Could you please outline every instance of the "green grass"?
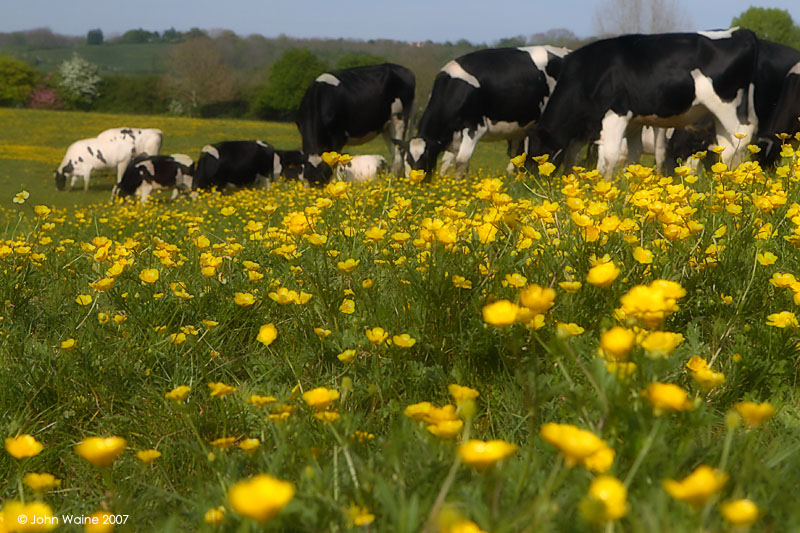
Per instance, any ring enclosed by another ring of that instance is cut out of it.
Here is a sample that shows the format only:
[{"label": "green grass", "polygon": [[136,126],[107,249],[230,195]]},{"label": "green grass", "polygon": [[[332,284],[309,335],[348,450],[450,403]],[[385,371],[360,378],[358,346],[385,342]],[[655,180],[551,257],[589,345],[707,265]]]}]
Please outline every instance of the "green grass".
[{"label": "green grass", "polygon": [[[14,132],[0,142],[7,202],[24,184],[31,194],[23,206],[3,205],[8,220],[0,238],[0,440],[31,434],[44,448],[28,459],[0,451],[0,498],[6,523],[16,523],[15,501],[44,501],[55,515],[88,515],[101,509],[130,517],[117,531],[344,531],[417,532],[434,522],[442,533],[455,533],[458,519],[490,532],[543,531],[590,533],[598,531],[671,532],[731,530],[719,504],[748,497],[761,509],[752,531],[799,531],[800,520],[794,495],[800,475],[797,302],[800,291],[800,163],[793,157],[780,172],[760,172],[752,166],[702,175],[666,178],[634,165],[607,183],[590,173],[505,177],[501,152],[482,151],[478,165],[488,169],[469,183],[437,175],[426,185],[389,177],[367,184],[314,189],[283,182],[268,190],[202,195],[196,200],[107,203],[104,189],[59,194],[33,164],[49,168],[69,140],[122,123],[119,116],[3,111],[0,117]],[[297,146],[292,125],[121,116],[128,124],[157,126],[167,133],[165,151],[189,151],[219,138],[263,138],[283,147]],[[257,509],[276,504],[276,515],[262,527],[231,497],[237,484],[261,473],[290,482],[296,491],[289,503],[274,501],[276,490],[249,493]],[[626,483],[625,515],[604,526],[588,519],[606,506],[587,495],[601,474]],[[519,447],[502,461],[479,470],[457,452],[467,439],[501,440]],[[92,436],[125,438],[127,445],[109,466],[97,466],[76,453],[76,445]],[[672,496],[663,481],[684,479],[703,464],[729,476],[719,487],[706,480]],[[338,392],[328,409],[341,417],[326,424],[303,394],[320,386]],[[770,402],[776,413],[755,427],[734,413],[740,401]],[[53,474],[62,485],[38,493],[21,480],[32,472]],[[614,325],[633,331],[635,341],[624,350],[602,339]],[[725,379],[706,389],[696,367],[698,356]],[[450,384],[472,387],[480,395],[456,407]],[[551,435],[551,422],[585,430],[573,440]],[[678,346],[652,347],[657,331],[681,335]],[[423,422],[407,415],[409,405],[432,402]],[[627,377],[610,364],[615,356],[637,365]],[[669,405],[660,404],[655,382],[672,385]],[[620,271],[593,281],[596,266],[610,262]],[[156,448],[162,457],[145,465],[135,453]],[[212,396],[210,385],[221,382],[237,389],[224,396]],[[251,395],[274,396],[276,401],[260,408],[250,403]],[[208,510],[225,509],[219,526],[205,522]],[[262,327],[272,324],[278,334],[271,342],[259,340]],[[183,385],[192,388],[183,401],[165,395]],[[370,526],[355,526],[353,516],[375,515]],[[255,438],[259,445],[249,452],[238,446]],[[402,333],[417,341],[403,348]],[[358,263],[347,273],[345,259]],[[379,144],[358,149],[380,152]],[[388,334],[375,340],[377,326]],[[435,437],[431,427],[452,437]]]}]

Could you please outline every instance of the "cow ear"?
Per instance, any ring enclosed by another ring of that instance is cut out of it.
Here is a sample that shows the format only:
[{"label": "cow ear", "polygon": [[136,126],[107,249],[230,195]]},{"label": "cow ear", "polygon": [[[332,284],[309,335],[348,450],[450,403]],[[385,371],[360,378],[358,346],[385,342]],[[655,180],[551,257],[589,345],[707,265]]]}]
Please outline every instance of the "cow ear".
[{"label": "cow ear", "polygon": [[395,145],[399,147],[402,153],[407,153],[409,149],[409,143],[406,141],[396,139],[392,139],[392,141]]}]

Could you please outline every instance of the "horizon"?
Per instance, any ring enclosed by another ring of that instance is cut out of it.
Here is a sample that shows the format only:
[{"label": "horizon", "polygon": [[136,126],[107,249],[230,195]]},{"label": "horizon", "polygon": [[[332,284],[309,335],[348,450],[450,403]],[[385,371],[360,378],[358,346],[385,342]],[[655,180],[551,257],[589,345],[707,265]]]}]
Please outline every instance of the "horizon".
[{"label": "horizon", "polygon": [[[135,5],[103,2],[96,0],[77,0],[68,3],[34,0],[23,2],[0,0],[0,7],[6,15],[0,22],[0,33],[11,33],[46,28],[57,34],[74,37],[83,37],[91,30],[99,28],[108,39],[136,29],[162,33],[172,28],[182,32],[197,28],[210,33],[229,31],[243,37],[258,35],[267,38],[373,40],[455,42],[464,39],[472,43],[489,43],[521,35],[526,37],[556,29],[569,30],[581,39],[599,35],[603,21],[596,17],[601,2],[588,0],[566,0],[541,8],[542,2],[526,0],[504,0],[492,4],[494,11],[487,11],[485,4],[453,0],[430,1],[408,0],[402,4],[384,2],[368,3],[363,0],[343,0],[334,8],[320,0],[296,0],[289,4],[281,2],[262,3],[255,0],[234,0],[221,12],[218,3],[209,0],[161,2],[142,0]],[[733,18],[752,7],[785,9],[796,23],[800,22],[800,2],[785,0],[758,2],[739,0],[696,2],[665,0],[673,2],[686,17],[678,31],[728,28]]]}]

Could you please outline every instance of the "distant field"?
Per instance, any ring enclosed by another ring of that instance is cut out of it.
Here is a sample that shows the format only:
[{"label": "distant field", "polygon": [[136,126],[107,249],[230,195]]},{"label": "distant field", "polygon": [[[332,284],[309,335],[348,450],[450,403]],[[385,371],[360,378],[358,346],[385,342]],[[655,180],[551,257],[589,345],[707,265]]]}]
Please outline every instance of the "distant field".
[{"label": "distant field", "polygon": [[73,54],[77,54],[90,62],[99,66],[101,75],[116,74],[160,74],[166,71],[163,61],[163,56],[172,44],[164,43],[148,43],[144,44],[111,44],[100,46],[90,46],[84,45],[71,48],[62,48],[30,50],[10,48],[3,51],[32,65],[41,72],[51,72],[57,69],[62,62],[71,58]]},{"label": "distant field", "polygon": [[[178,117],[119,115],[92,113],[5,109],[0,110],[0,154],[0,208],[18,208],[12,201],[13,196],[23,188],[37,195],[36,202],[61,207],[69,207],[107,201],[113,184],[112,174],[107,172],[98,176],[93,174],[88,194],[82,191],[60,192],[55,189],[53,174],[70,143],[78,139],[92,137],[107,128],[125,126],[159,128],[165,133],[162,153],[186,153],[195,159],[203,145],[223,140],[244,139],[262,139],[281,149],[300,148],[300,137],[295,125],[288,123],[236,120],[194,119]],[[502,170],[506,165],[505,145],[501,143],[488,143],[479,146],[472,166],[476,169]],[[379,153],[388,156],[388,151],[382,140],[378,138],[364,145],[345,150],[354,154]],[[32,209],[30,201],[22,209]]]}]

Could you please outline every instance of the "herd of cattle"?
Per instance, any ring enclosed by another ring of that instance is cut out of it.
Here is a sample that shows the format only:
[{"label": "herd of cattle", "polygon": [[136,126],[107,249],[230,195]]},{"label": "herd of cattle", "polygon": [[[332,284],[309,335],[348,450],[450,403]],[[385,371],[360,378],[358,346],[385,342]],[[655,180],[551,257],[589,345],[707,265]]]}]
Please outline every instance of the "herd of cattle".
[{"label": "herd of cattle", "polygon": [[574,51],[550,46],[485,49],[452,60],[439,71],[415,134],[407,140],[412,124],[415,78],[409,69],[395,64],[350,68],[320,75],[305,92],[296,120],[302,139],[302,150],[277,150],[262,141],[230,141],[205,146],[196,164],[184,155],[159,156],[163,132],[152,129],[115,128],[71,145],[56,173],[56,185],[62,190],[71,176],[70,188],[82,177],[86,189],[92,169],[117,168],[117,195],[138,195],[143,202],[153,189],[171,187],[187,189],[242,187],[282,176],[318,185],[333,179],[368,180],[389,167],[383,156],[358,156],[345,165],[328,166],[321,154],[366,142],[381,134],[392,156],[391,171],[396,175],[422,169],[431,177],[441,154],[441,173],[454,164],[456,175],[464,175],[478,140],[507,141],[509,157],[529,153],[527,166],[536,169],[531,156],[547,154],[554,165],[572,166],[586,143],[597,156],[597,169],[608,178],[622,160],[635,161],[645,149],[653,153],[660,171],[713,143],[726,147],[727,163],[738,164],[749,142],[759,145],[761,163],[771,165],[779,152],[776,133],[795,133],[800,127],[800,51],[758,38],[747,29],[734,28],[722,31],[624,36],[596,41]]}]

